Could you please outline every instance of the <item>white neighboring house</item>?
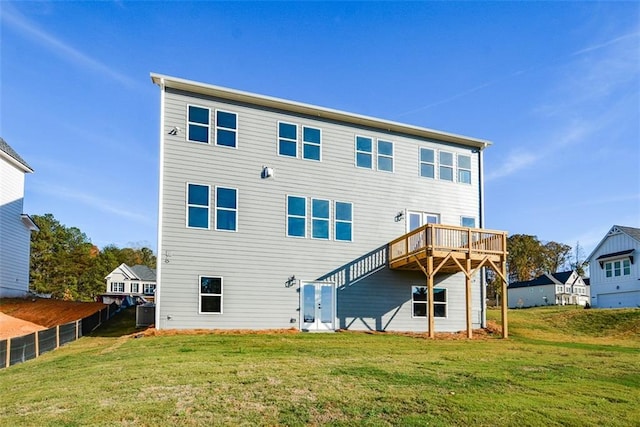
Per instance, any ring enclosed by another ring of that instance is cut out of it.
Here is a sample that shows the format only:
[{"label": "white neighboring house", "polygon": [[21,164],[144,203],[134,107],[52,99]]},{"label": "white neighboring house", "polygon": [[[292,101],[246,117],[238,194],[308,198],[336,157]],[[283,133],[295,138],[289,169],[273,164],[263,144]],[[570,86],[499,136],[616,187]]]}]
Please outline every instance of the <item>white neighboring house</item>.
[{"label": "white neighboring house", "polygon": [[156,286],[156,271],[144,265],[129,266],[123,263],[106,276],[106,293],[101,295],[102,300],[105,304],[109,304],[113,302],[120,304],[125,297],[131,296],[137,299],[143,299],[147,301],[154,301]]},{"label": "white neighboring house", "polygon": [[0,137],[0,298],[13,297],[23,297],[28,293],[29,285],[30,252],[31,232],[40,230],[29,216],[23,213],[25,174],[34,172],[32,168]]},{"label": "white neighboring house", "polygon": [[590,290],[584,279],[578,275],[575,271],[567,271],[550,274],[546,273],[532,280],[519,282],[510,283],[508,287],[508,308],[521,308],[550,305],[580,305],[585,306],[589,301]]},{"label": "white neighboring house", "polygon": [[592,290],[591,294],[592,306],[600,308],[618,308],[629,307],[633,308],[640,307],[640,267],[637,262],[640,255],[640,229],[631,227],[614,225],[593,251],[588,258]]}]

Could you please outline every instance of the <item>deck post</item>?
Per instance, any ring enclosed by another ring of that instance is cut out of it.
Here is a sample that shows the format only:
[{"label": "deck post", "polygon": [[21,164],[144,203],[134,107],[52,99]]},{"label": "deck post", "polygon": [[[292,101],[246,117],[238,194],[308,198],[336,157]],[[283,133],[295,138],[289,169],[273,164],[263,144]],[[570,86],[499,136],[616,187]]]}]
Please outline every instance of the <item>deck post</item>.
[{"label": "deck post", "polygon": [[503,276],[502,285],[502,299],[501,303],[502,319],[502,338],[508,338],[508,330],[507,311],[508,307],[507,296],[507,283],[506,279],[507,277],[507,273],[506,260],[503,260],[502,265],[502,272]]},{"label": "deck post", "polygon": [[427,256],[427,278],[428,300],[428,314],[429,334],[429,338],[435,338],[434,306],[434,285],[433,262],[433,256],[430,252]]},{"label": "deck post", "polygon": [[467,334],[467,338],[472,338],[472,314],[471,281],[471,259],[470,254],[467,254],[465,267],[466,269],[465,273],[466,295],[466,308]]}]

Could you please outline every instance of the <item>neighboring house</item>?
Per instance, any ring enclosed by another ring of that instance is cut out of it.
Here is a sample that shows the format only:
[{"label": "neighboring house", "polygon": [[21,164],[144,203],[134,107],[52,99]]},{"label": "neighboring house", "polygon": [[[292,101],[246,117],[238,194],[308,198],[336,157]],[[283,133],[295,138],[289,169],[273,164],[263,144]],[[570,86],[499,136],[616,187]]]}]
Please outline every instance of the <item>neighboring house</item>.
[{"label": "neighboring house", "polygon": [[591,286],[591,303],[593,307],[606,308],[640,307],[640,266],[638,262],[640,255],[640,229],[631,227],[614,225],[594,250],[588,257]]},{"label": "neighboring house", "polygon": [[508,285],[508,304],[509,308],[521,308],[550,305],[579,305],[584,306],[590,302],[589,293],[590,293],[589,286],[586,281],[574,271],[567,271],[550,274],[548,273],[543,274],[532,280],[512,283]]},{"label": "neighboring house", "polygon": [[506,255],[506,233],[483,230],[483,150],[489,145],[487,141],[152,73],[151,80],[161,88],[158,265],[158,287],[156,295],[156,327],[160,329],[293,328],[309,331],[345,329],[403,331],[456,331],[486,326],[485,286],[478,271],[485,266],[500,270]]},{"label": "neighboring house", "polygon": [[144,265],[129,266],[123,263],[106,276],[106,293],[101,295],[102,302],[108,304],[112,302],[120,303],[125,297],[130,296],[140,300],[153,301],[156,289],[156,271]]},{"label": "neighboring house", "polygon": [[33,169],[14,151],[4,139],[0,138],[0,297],[23,297],[29,292],[29,280],[31,237],[31,231],[38,231],[38,227],[28,215],[23,212],[25,174],[33,173]]}]

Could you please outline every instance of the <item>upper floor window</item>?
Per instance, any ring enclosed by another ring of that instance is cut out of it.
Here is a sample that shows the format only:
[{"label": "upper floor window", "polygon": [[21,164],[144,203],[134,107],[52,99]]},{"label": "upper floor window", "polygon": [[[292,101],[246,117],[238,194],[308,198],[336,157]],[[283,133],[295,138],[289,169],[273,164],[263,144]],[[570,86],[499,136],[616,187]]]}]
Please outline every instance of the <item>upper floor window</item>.
[{"label": "upper floor window", "polygon": [[190,184],[187,185],[187,226],[193,228],[209,228],[209,194],[210,188],[208,185]]},{"label": "upper floor window", "polygon": [[371,138],[359,136],[356,136],[356,167],[364,168],[373,169],[372,157],[373,159],[373,142]]},{"label": "upper floor window", "polygon": [[430,178],[435,178],[435,161],[434,150],[426,148],[420,148],[420,176]]},{"label": "upper floor window", "polygon": [[337,202],[336,200],[334,212],[335,240],[342,241],[353,241],[353,204],[346,202]]},{"label": "upper floor window", "polygon": [[287,199],[287,236],[292,237],[306,237],[306,197],[288,196]]},{"label": "upper floor window", "polygon": [[607,278],[614,277],[625,276],[631,274],[631,264],[629,259],[622,259],[624,260],[609,261],[604,264],[605,271],[605,275]]},{"label": "upper floor window", "polygon": [[309,127],[303,126],[303,158],[306,159],[320,161],[321,159],[321,130],[316,128]]},{"label": "upper floor window", "polygon": [[312,199],[311,213],[312,219],[312,238],[321,239],[329,239],[330,204],[329,200]]},{"label": "upper floor window", "polygon": [[467,184],[471,184],[471,156],[458,154],[457,158],[458,162],[457,161],[458,169],[458,182]]},{"label": "upper floor window", "polygon": [[210,112],[209,108],[201,107],[192,105],[188,105],[188,140],[194,142],[209,143]]},{"label": "upper floor window", "polygon": [[453,173],[453,154],[442,150],[439,154],[439,159],[440,163],[439,170],[439,177],[441,180],[452,181],[454,180]]},{"label": "upper floor window", "polygon": [[216,230],[233,231],[237,231],[237,190],[232,188],[217,187],[216,190],[215,206],[216,218]]},{"label": "upper floor window", "polygon": [[216,110],[216,145],[231,147],[237,147],[237,114],[235,113],[220,110]]},{"label": "upper floor window", "polygon": [[393,143],[388,141],[378,140],[377,147],[377,164],[378,170],[393,172],[394,170],[394,156]]},{"label": "upper floor window", "polygon": [[283,122],[278,122],[278,154],[284,156],[297,157],[298,142],[297,135],[297,125]]},{"label": "upper floor window", "polygon": [[223,283],[223,277],[210,277],[200,276],[199,291],[200,300],[199,303],[199,313],[207,313],[222,314]]}]

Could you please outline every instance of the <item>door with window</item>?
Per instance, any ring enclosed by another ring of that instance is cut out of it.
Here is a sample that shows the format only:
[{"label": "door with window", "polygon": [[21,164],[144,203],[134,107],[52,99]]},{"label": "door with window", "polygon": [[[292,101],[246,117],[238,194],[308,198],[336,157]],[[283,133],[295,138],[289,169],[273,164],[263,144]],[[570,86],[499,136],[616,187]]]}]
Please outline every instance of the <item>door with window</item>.
[{"label": "door with window", "polygon": [[333,283],[321,282],[302,282],[300,295],[301,319],[301,329],[305,331],[331,331],[335,330],[336,299],[335,292],[335,287]]},{"label": "door with window", "polygon": [[[407,215],[408,219],[407,224],[407,232],[410,232],[427,224],[436,224],[440,222],[439,215],[431,213],[407,211]],[[410,251],[418,250],[425,247],[426,239],[425,233],[420,233],[410,236],[408,242]]]}]

